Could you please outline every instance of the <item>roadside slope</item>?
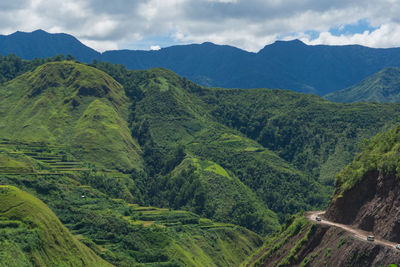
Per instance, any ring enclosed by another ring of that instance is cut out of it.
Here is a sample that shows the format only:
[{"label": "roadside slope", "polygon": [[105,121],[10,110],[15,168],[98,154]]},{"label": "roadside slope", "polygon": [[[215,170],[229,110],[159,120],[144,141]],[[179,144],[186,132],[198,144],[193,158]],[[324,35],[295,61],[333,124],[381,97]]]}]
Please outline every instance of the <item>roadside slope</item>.
[{"label": "roadside slope", "polygon": [[393,248],[361,239],[341,228],[324,224],[316,224],[310,221],[303,215],[298,215],[287,222],[282,231],[267,239],[263,247],[250,257],[242,266],[308,266],[312,267],[327,266],[351,266],[355,267],[372,266],[387,266],[391,264],[400,262],[400,253]]}]

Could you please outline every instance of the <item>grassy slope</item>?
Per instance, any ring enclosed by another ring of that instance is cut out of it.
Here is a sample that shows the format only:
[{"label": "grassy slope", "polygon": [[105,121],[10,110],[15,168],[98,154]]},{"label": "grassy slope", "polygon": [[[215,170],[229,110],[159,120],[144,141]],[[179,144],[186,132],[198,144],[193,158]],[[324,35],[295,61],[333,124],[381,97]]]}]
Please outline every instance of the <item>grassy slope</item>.
[{"label": "grassy slope", "polygon": [[380,131],[385,130],[394,125],[397,120],[397,115],[400,111],[400,106],[396,104],[374,104],[370,103],[348,104],[333,103],[316,96],[296,93],[283,90],[252,89],[247,90],[202,89],[197,93],[207,104],[213,116],[226,125],[239,130],[247,136],[257,141],[300,169],[310,174],[324,184],[333,184],[335,175],[352,160],[361,140],[372,137]]},{"label": "grassy slope", "polygon": [[35,168],[34,163],[27,157],[20,155],[9,156],[9,155],[0,154],[0,173],[30,173],[34,172]]},{"label": "grassy slope", "polygon": [[15,266],[111,266],[75,238],[70,233],[61,223],[53,212],[42,202],[33,196],[12,186],[0,186],[0,245],[1,249],[0,256],[0,265]]},{"label": "grassy slope", "polygon": [[139,154],[140,150],[130,134],[127,123],[129,102],[125,95],[122,86],[103,72],[72,62],[57,62],[43,65],[32,72],[28,72],[9,82],[0,91],[0,134],[4,138],[33,141],[41,141],[68,146],[76,157],[102,167],[117,169],[124,171],[142,168],[142,161]]},{"label": "grassy slope", "polygon": [[326,99],[337,102],[343,102],[347,103],[356,102],[378,102],[382,103],[395,102],[400,102],[400,68],[394,67],[390,67],[382,70],[374,74],[355,85],[348,88],[337,91],[329,94],[325,96]]}]

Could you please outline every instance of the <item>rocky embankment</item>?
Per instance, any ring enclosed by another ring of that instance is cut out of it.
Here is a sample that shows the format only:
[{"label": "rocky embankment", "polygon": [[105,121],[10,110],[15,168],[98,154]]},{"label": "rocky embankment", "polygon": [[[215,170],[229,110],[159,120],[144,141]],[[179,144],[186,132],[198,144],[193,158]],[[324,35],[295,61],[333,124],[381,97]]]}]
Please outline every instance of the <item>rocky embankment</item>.
[{"label": "rocky embankment", "polygon": [[366,173],[361,182],[348,191],[344,192],[342,196],[333,198],[325,215],[328,220],[344,224],[347,224],[360,229],[371,232],[375,235],[393,242],[400,243],[400,184],[398,178],[392,175],[385,175],[376,171]]}]

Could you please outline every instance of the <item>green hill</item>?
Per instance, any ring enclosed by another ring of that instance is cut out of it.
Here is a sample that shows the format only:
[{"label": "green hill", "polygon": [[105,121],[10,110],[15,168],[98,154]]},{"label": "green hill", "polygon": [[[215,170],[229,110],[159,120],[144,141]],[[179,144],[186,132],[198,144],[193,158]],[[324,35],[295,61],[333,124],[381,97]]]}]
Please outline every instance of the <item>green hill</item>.
[{"label": "green hill", "polygon": [[0,134],[3,138],[26,141],[38,141],[56,144],[70,147],[72,154],[77,158],[103,168],[117,169],[124,172],[134,169],[143,168],[140,156],[140,149],[132,138],[127,124],[129,101],[124,92],[122,86],[109,76],[102,72],[73,62],[53,62],[41,66],[32,72],[28,72],[9,82],[0,91]]},{"label": "green hill", "polygon": [[[224,191],[238,196],[233,198],[232,210],[222,216],[214,210],[221,210],[220,206],[229,203],[228,199],[218,201],[214,198],[207,197],[203,208],[197,211],[219,220],[225,220],[245,226],[253,230],[264,231],[254,225],[252,221],[264,220],[262,214],[271,213],[265,208],[260,211],[260,207],[268,207],[280,215],[280,219],[293,212],[313,206],[322,206],[327,196],[324,188],[271,151],[265,148],[255,141],[248,138],[238,131],[218,122],[212,115],[209,108],[200,97],[194,91],[203,89],[169,71],[158,69],[153,70],[133,73],[136,85],[143,93],[135,105],[133,121],[133,133],[137,138],[144,151],[144,158],[150,171],[151,176],[157,177],[156,172],[161,175],[179,164],[179,157],[174,156],[180,148],[183,154],[201,161],[212,162],[222,167],[233,179],[228,179],[222,175],[214,175],[214,179],[202,179],[205,173],[200,172],[200,182],[206,192],[215,192],[215,184],[220,185],[219,191]],[[163,189],[158,179],[154,181],[155,187],[150,194],[157,205],[163,201],[159,196],[159,191]],[[235,206],[240,207],[241,211],[249,216],[257,216],[254,220],[235,218]],[[272,230],[275,223],[271,223],[266,229]],[[172,158],[177,162],[171,163]],[[243,190],[247,186],[250,190]],[[207,176],[213,174],[209,171]]]},{"label": "green hill", "polygon": [[33,196],[12,186],[0,186],[0,249],[0,266],[112,266],[103,260],[92,251],[76,239],[62,224],[56,216],[44,203]]},{"label": "green hill", "polygon": [[325,98],[331,101],[338,102],[343,102],[347,103],[356,102],[374,102],[383,103],[396,102],[396,103],[400,102],[400,68],[396,67],[388,67],[368,77],[359,83],[355,85],[348,88],[337,91],[326,95]]}]

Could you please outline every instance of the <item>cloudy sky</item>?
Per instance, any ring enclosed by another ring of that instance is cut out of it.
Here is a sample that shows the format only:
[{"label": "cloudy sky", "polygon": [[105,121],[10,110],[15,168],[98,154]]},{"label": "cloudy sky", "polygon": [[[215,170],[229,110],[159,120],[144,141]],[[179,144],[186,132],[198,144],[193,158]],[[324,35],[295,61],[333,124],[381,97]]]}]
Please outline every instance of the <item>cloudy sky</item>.
[{"label": "cloudy sky", "polygon": [[209,41],[219,44],[228,44],[250,51],[256,51],[276,40],[288,40],[297,38],[308,44],[358,44],[374,47],[400,47],[400,0],[18,0],[8,1],[0,0],[0,34],[9,34],[18,30],[28,32],[39,29],[54,33],[63,32],[72,34],[86,44],[100,51],[115,49],[156,49],[177,44],[198,43]]}]

